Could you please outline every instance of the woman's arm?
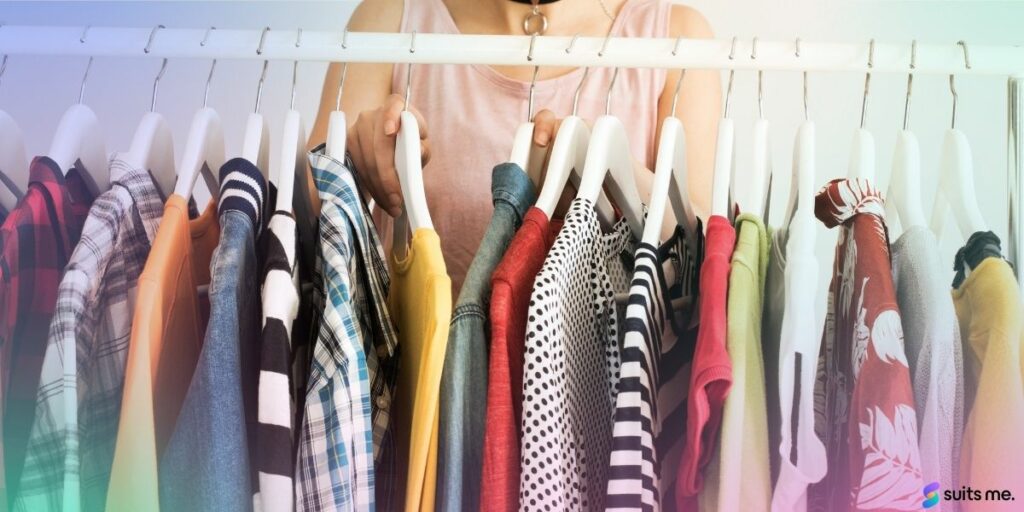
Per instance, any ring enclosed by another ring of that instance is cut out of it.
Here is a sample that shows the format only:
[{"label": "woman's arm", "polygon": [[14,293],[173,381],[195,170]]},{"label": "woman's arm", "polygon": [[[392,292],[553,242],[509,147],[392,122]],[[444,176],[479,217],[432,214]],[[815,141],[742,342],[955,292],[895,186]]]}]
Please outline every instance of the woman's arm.
[{"label": "woman's arm", "polygon": [[[394,163],[395,140],[404,99],[391,91],[393,64],[354,63],[349,65],[340,104],[348,122],[346,148],[353,159],[360,183],[380,206],[394,216],[400,214],[402,201]],[[349,32],[399,32],[404,0],[365,0],[357,6],[348,24]],[[310,147],[319,144],[326,139],[329,114],[335,109],[340,82],[342,64],[330,64],[324,83],[318,115],[309,142]],[[420,114],[410,107],[419,121],[424,161],[428,158],[427,126]]]}]

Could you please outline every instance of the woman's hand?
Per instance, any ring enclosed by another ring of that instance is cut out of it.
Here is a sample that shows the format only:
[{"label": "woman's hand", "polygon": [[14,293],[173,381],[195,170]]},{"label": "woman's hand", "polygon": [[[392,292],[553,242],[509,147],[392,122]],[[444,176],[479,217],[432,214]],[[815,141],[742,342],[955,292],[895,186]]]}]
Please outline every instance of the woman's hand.
[{"label": "woman's hand", "polygon": [[[347,146],[353,161],[361,188],[370,194],[377,204],[393,217],[399,216],[402,211],[403,200],[395,166],[395,154],[396,138],[400,125],[400,115],[404,106],[404,97],[392,93],[378,109],[362,111],[348,133]],[[421,114],[410,105],[409,110],[415,117],[419,126],[422,164],[426,165],[429,160],[430,152],[427,126]]]}]

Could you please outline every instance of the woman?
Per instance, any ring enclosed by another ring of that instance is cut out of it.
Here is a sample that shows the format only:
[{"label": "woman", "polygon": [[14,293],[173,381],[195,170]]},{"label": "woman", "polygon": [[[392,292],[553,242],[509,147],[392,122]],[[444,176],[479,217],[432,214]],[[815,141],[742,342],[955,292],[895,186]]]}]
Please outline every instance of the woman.
[{"label": "woman", "polygon": [[[504,67],[439,65],[415,65],[409,109],[417,116],[423,141],[424,179],[432,220],[439,235],[456,296],[490,218],[492,208],[488,177],[492,167],[508,159],[516,126],[527,120],[527,99],[533,66]],[[394,148],[409,66],[387,64],[351,64],[341,105],[351,123],[347,143],[361,184],[385,213],[396,217],[402,209],[401,193],[394,165]],[[524,21],[534,9],[527,0],[364,0],[356,9],[348,25],[352,32],[455,33],[524,35]],[[709,38],[713,35],[707,21],[695,10],[663,0],[553,0],[538,7],[550,24],[544,34],[558,36]],[[613,92],[611,113],[621,118],[626,126],[637,167],[637,182],[645,200],[649,194],[658,132],[664,118],[669,115],[679,70],[621,69]],[[686,128],[690,188],[697,212],[708,212],[717,120],[720,115],[720,82],[716,71],[693,70],[686,74],[676,112]],[[558,127],[558,117],[570,114],[573,95],[583,76],[582,69],[541,67],[535,87],[536,121],[534,144],[548,149]],[[583,85],[578,115],[591,122],[604,112],[612,68],[592,69]],[[334,63],[326,76],[320,110],[311,141],[325,140],[328,114],[333,110],[341,67]],[[376,219],[384,241],[391,239],[391,219],[379,211]],[[606,52],[615,53],[615,39],[611,40]]]}]

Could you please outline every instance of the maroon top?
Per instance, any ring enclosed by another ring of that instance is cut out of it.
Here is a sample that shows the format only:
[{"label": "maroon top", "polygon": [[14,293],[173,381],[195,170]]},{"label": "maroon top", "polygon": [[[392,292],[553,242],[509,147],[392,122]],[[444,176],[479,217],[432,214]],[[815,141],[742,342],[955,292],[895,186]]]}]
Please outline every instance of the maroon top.
[{"label": "maroon top", "polygon": [[[14,486],[19,481],[25,448],[34,415],[37,390],[50,322],[56,305],[58,286],[69,257],[78,241],[93,198],[86,186],[79,169],[71,168],[66,177],[54,161],[46,157],[36,157],[30,167],[30,182],[26,193],[0,227],[0,377],[3,405],[3,438],[7,478]],[[16,489],[8,488],[8,495],[16,495]]]},{"label": "maroon top", "polygon": [[815,214],[828,228],[840,227],[829,297],[825,330],[819,354],[817,379],[815,389],[816,432],[825,444],[828,458],[828,474],[809,489],[810,510],[834,512],[846,510],[919,510],[922,502],[922,484],[915,409],[908,365],[904,350],[901,319],[892,279],[887,229],[884,223],[884,203],[880,193],[864,179],[831,181],[816,195]]},{"label": "maroon top", "polygon": [[676,481],[676,508],[681,511],[696,511],[698,507],[697,495],[702,486],[702,471],[710,461],[719,433],[724,404],[732,382],[731,363],[727,350],[727,303],[728,283],[732,255],[735,245],[735,229],[725,217],[713,216],[709,219],[705,242],[705,258],[700,270],[699,316],[700,322],[692,365],[687,403],[687,412],[684,448]]},{"label": "maroon top", "polygon": [[490,309],[491,339],[480,502],[481,510],[510,512],[519,510],[520,464],[520,452],[519,448],[523,395],[523,370],[525,334],[529,304],[534,282],[561,226],[561,221],[549,221],[545,213],[536,207],[531,207],[526,214],[522,225],[511,241],[501,261],[492,275],[492,289]]}]

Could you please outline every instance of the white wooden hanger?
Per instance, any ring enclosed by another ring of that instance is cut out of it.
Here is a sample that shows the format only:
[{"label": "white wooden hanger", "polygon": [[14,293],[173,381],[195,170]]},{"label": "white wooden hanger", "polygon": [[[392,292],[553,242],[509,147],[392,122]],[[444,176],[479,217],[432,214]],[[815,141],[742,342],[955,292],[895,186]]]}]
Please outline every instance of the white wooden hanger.
[{"label": "white wooden hanger", "polygon": [[[773,169],[769,139],[769,124],[764,115],[764,93],[763,70],[758,70],[758,118],[755,122],[753,129],[753,150],[752,173],[749,180],[742,180],[745,186],[738,186],[739,182],[734,175],[732,181],[736,184],[737,202],[742,212],[756,212],[767,222],[768,197]],[[753,37],[751,59],[756,59],[757,37]]]},{"label": "white wooden hanger", "polygon": [[[293,63],[293,71],[291,95],[291,102],[286,116],[282,135],[281,156],[275,176],[277,187],[277,195],[275,209],[279,211],[292,211],[294,190],[297,181],[301,175],[307,172],[308,159],[305,154],[304,148],[306,140],[306,132],[300,114],[294,107],[297,70],[298,60]],[[298,30],[301,38],[301,29]]]},{"label": "white wooden hanger", "polygon": [[[616,117],[610,114],[611,96],[619,71],[616,66],[609,85],[606,101],[605,113],[596,120],[588,148],[577,197],[589,200],[593,204],[597,204],[607,177],[611,179],[608,188],[612,198],[627,221],[634,236],[639,239],[643,235],[644,207],[635,179],[635,164],[630,151],[628,137],[623,123]],[[598,55],[602,57],[612,35],[609,35]]]},{"label": "white wooden hanger", "polygon": [[[574,179],[574,185],[579,186],[580,174],[584,168],[590,135],[590,131],[584,120],[577,116],[579,98],[582,86],[589,72],[589,68],[585,68],[583,75],[574,95],[572,114],[562,120],[552,146],[536,206],[547,215],[548,219],[553,218],[558,204],[567,183],[570,179]],[[602,191],[597,204],[597,211],[601,221],[606,226],[615,225],[615,209]]]},{"label": "white wooden hanger", "polygon": [[922,205],[921,192],[921,173],[920,152],[917,139],[913,133],[908,130],[909,112],[913,78],[913,70],[916,66],[916,39],[912,42],[910,71],[908,75],[904,115],[902,129],[897,135],[889,187],[886,196],[886,209],[888,218],[897,217],[904,233],[912,227],[925,227],[926,223]]},{"label": "white wooden hanger", "polygon": [[[80,161],[84,167],[83,177],[94,195],[98,195],[109,188],[109,178],[108,157],[99,122],[94,112],[83,104],[85,87],[93,59],[91,56],[88,61],[81,85],[78,103],[70,107],[62,117],[56,129],[55,134],[47,155],[58,165],[65,174]],[[79,41],[84,44],[89,27],[87,25]]]},{"label": "white wooden hanger", "polygon": [[[641,240],[645,243],[656,247],[660,244],[666,209],[670,201],[677,224],[684,225],[687,244],[691,250],[695,250],[697,220],[688,193],[685,131],[681,122],[675,115],[679,95],[685,74],[685,69],[681,71],[676,84],[670,114],[663,122],[658,148],[654,176],[652,183],[648,213]],[[681,38],[677,40],[673,55],[677,53]]]},{"label": "white wooden hanger", "polygon": [[[29,178],[29,165],[26,155],[22,131],[15,121],[5,112],[0,109],[0,175],[0,185],[0,204],[8,211],[12,210],[28,188]],[[8,58],[5,54],[0,65],[0,79],[5,72]]]},{"label": "white wooden hanger", "polygon": [[[325,151],[327,156],[342,163],[345,159],[347,136],[347,122],[345,114],[341,107],[341,100],[345,81],[347,74],[348,61],[342,64],[342,71],[336,98],[336,108],[330,113],[329,117]],[[348,26],[346,26],[343,34],[341,46],[343,50],[347,50],[347,44]]]},{"label": "white wooden hanger", "polygon": [[[723,116],[719,125],[712,185],[712,193],[711,214],[732,219],[731,192],[730,182],[735,170],[735,149],[734,138],[735,130],[733,121],[729,116],[732,89],[735,70],[730,70]],[[733,37],[729,59],[734,59],[737,37]]]},{"label": "white wooden hanger", "polygon": [[[539,66],[535,66],[529,90],[527,122],[520,124],[515,133],[509,162],[514,163],[524,170],[534,183],[540,183],[546,150],[537,146],[533,143],[534,125],[533,119],[534,97],[534,92]],[[534,45],[537,34],[531,35],[530,47],[527,60],[532,62]]]},{"label": "white wooden hanger", "polygon": [[190,198],[198,177],[202,174],[211,196],[215,198],[219,195],[218,172],[225,160],[225,146],[222,126],[220,118],[216,111],[208,106],[209,90],[216,64],[216,59],[211,65],[205,89],[203,106],[194,116],[186,141],[174,193],[185,198]]},{"label": "white wooden hanger", "polygon": [[[793,173],[791,181],[791,189],[785,217],[784,225],[789,226],[791,232],[799,226],[800,230],[810,232],[809,237],[802,237],[803,241],[813,247],[814,243],[814,185],[816,172],[815,167],[815,125],[809,118],[807,86],[807,72],[803,71],[803,97],[805,120],[798,129],[793,158]],[[799,39],[797,39],[797,57],[799,57]]]},{"label": "white wooden hanger", "polygon": [[[245,129],[241,157],[257,166],[264,175],[264,177],[269,179],[269,127],[267,121],[260,112],[260,105],[267,68],[269,61],[265,60],[262,69],[258,85],[255,110],[248,117]],[[266,35],[271,27],[265,27],[262,32],[257,54],[262,55]]]},{"label": "white wooden hanger", "polygon": [[[955,128],[957,97],[954,81],[954,75],[950,75],[950,88],[953,98],[953,104],[951,128],[946,131],[943,141],[943,148],[940,166],[939,187],[932,213],[931,228],[939,237],[945,220],[945,210],[942,206],[943,199],[949,205],[961,234],[965,239],[976,232],[988,230],[977,201],[974,184],[974,174],[971,150],[965,135]],[[962,40],[957,43],[963,47],[966,68],[971,69],[966,45]]]},{"label": "white wooden hanger", "polygon": [[875,146],[872,134],[865,129],[866,119],[866,109],[871,75],[870,70],[873,66],[873,60],[875,40],[871,39],[869,47],[868,74],[866,72],[860,124],[859,129],[855,132],[851,147],[851,153],[848,172],[849,178],[867,180],[873,182],[875,178]]},{"label": "white wooden hanger", "polygon": [[[408,111],[411,89],[412,65],[408,64],[404,108],[400,115],[400,124],[396,139],[395,158],[395,166],[403,197],[403,213],[395,222],[393,232],[393,251],[397,254],[404,254],[409,238],[409,233],[422,229],[433,229],[424,186],[419,127],[415,116]],[[410,52],[415,52],[415,44],[416,30],[411,33]]]},{"label": "white wooden hanger", "polygon": [[[164,57],[159,71],[154,81],[150,109],[143,117],[134,135],[130,148],[125,157],[128,164],[135,168],[149,171],[154,178],[162,194],[166,194],[174,188],[176,176],[172,133],[164,117],[155,111],[159,83],[165,72],[168,60]],[[158,25],[151,33],[144,53],[149,53],[155,34],[164,25]]]}]

